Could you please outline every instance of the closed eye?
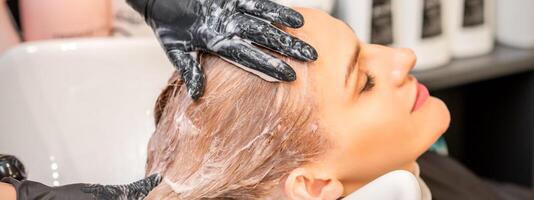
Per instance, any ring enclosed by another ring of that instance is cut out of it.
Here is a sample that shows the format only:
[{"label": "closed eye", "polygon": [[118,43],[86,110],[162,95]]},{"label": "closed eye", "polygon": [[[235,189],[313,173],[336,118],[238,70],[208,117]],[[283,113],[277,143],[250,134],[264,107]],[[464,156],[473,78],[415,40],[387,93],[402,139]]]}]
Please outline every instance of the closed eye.
[{"label": "closed eye", "polygon": [[366,78],[367,76],[365,84],[361,91],[359,92],[361,93],[369,91],[373,89],[375,85],[375,77],[371,74],[368,72],[366,72],[365,74]]}]

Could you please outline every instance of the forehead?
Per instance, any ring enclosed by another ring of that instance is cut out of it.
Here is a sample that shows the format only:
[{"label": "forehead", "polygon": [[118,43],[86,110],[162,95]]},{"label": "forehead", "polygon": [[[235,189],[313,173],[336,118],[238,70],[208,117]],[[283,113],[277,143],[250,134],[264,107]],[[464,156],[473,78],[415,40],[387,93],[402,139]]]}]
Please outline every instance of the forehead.
[{"label": "forehead", "polygon": [[295,9],[304,16],[305,22],[304,26],[298,29],[293,29],[289,30],[290,33],[306,41],[316,48],[317,51],[335,50],[327,48],[337,47],[354,46],[358,40],[351,28],[345,23],[331,16],[325,12],[316,9],[304,8],[297,8]]},{"label": "forehead", "polygon": [[344,86],[347,69],[357,48],[357,38],[352,29],[343,22],[330,16],[326,13],[315,9],[306,9],[296,8],[304,17],[305,23],[302,28],[288,30],[288,32],[297,37],[298,37],[312,45],[318,51],[318,59],[314,62],[308,64],[309,75],[314,89],[319,94],[319,98],[324,98],[343,99],[346,94]]}]

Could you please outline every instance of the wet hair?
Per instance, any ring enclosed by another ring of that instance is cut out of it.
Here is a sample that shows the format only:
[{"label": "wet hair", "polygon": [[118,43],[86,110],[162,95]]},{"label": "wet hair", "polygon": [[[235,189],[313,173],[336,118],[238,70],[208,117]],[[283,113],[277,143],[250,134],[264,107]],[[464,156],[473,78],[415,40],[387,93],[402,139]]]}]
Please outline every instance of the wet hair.
[{"label": "wet hair", "polygon": [[[207,82],[204,96],[194,102],[188,95],[185,85],[176,73],[172,75],[167,86],[160,95],[155,106],[155,116],[156,130],[149,142],[146,174],[160,173],[164,177],[162,183],[151,192],[146,199],[276,199],[284,180],[291,171],[320,157],[328,146],[328,142],[321,130],[315,114],[315,104],[309,94],[306,75],[302,73],[298,74],[299,80],[290,84],[268,82],[221,59],[210,55],[202,55],[201,64],[204,68]],[[284,60],[294,67],[306,68],[305,64],[287,59]]]}]

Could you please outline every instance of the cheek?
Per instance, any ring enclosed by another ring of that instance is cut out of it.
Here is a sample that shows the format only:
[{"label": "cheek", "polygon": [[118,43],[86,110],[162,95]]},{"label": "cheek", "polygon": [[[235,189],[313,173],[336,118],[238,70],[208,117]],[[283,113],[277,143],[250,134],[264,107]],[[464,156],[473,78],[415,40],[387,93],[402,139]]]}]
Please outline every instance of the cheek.
[{"label": "cheek", "polygon": [[346,123],[346,129],[339,134],[338,142],[339,142],[343,152],[341,160],[347,161],[343,165],[343,176],[361,180],[372,179],[384,173],[401,167],[414,160],[417,156],[413,148],[414,143],[413,134],[415,130],[406,115],[393,104],[387,102],[376,100],[372,100],[362,106],[357,106],[351,110],[352,121]]},{"label": "cheek", "polygon": [[401,99],[387,94],[391,94],[393,92],[389,92],[382,94],[377,94],[371,95],[367,98],[362,98],[358,104],[351,110],[353,116],[355,116],[354,122],[358,124],[354,129],[368,134],[362,134],[367,135],[372,138],[380,138],[386,141],[394,140],[399,141],[398,139],[405,140],[412,136],[412,132],[414,131],[414,126],[410,114],[402,104]]}]

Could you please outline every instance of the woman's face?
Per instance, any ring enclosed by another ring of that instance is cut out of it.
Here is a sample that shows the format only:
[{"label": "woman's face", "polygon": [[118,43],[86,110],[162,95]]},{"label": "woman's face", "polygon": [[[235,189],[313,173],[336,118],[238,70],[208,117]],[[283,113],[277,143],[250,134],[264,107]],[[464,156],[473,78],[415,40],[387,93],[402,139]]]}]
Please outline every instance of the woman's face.
[{"label": "woman's face", "polygon": [[349,193],[387,172],[398,169],[412,170],[416,159],[433,144],[448,127],[450,119],[448,109],[442,101],[433,97],[428,98],[419,108],[413,111],[417,93],[417,80],[408,73],[414,67],[416,60],[414,53],[407,49],[398,49],[375,45],[365,44],[359,41],[353,31],[345,24],[320,11],[305,9],[300,9],[306,20],[305,26],[297,30],[289,30],[314,46],[318,52],[320,58],[315,62],[308,64],[307,77],[301,73],[299,78],[307,80],[311,84],[313,95],[317,102],[322,127],[330,134],[333,147],[320,162],[312,164],[323,172],[334,174],[344,185],[344,193]]}]

